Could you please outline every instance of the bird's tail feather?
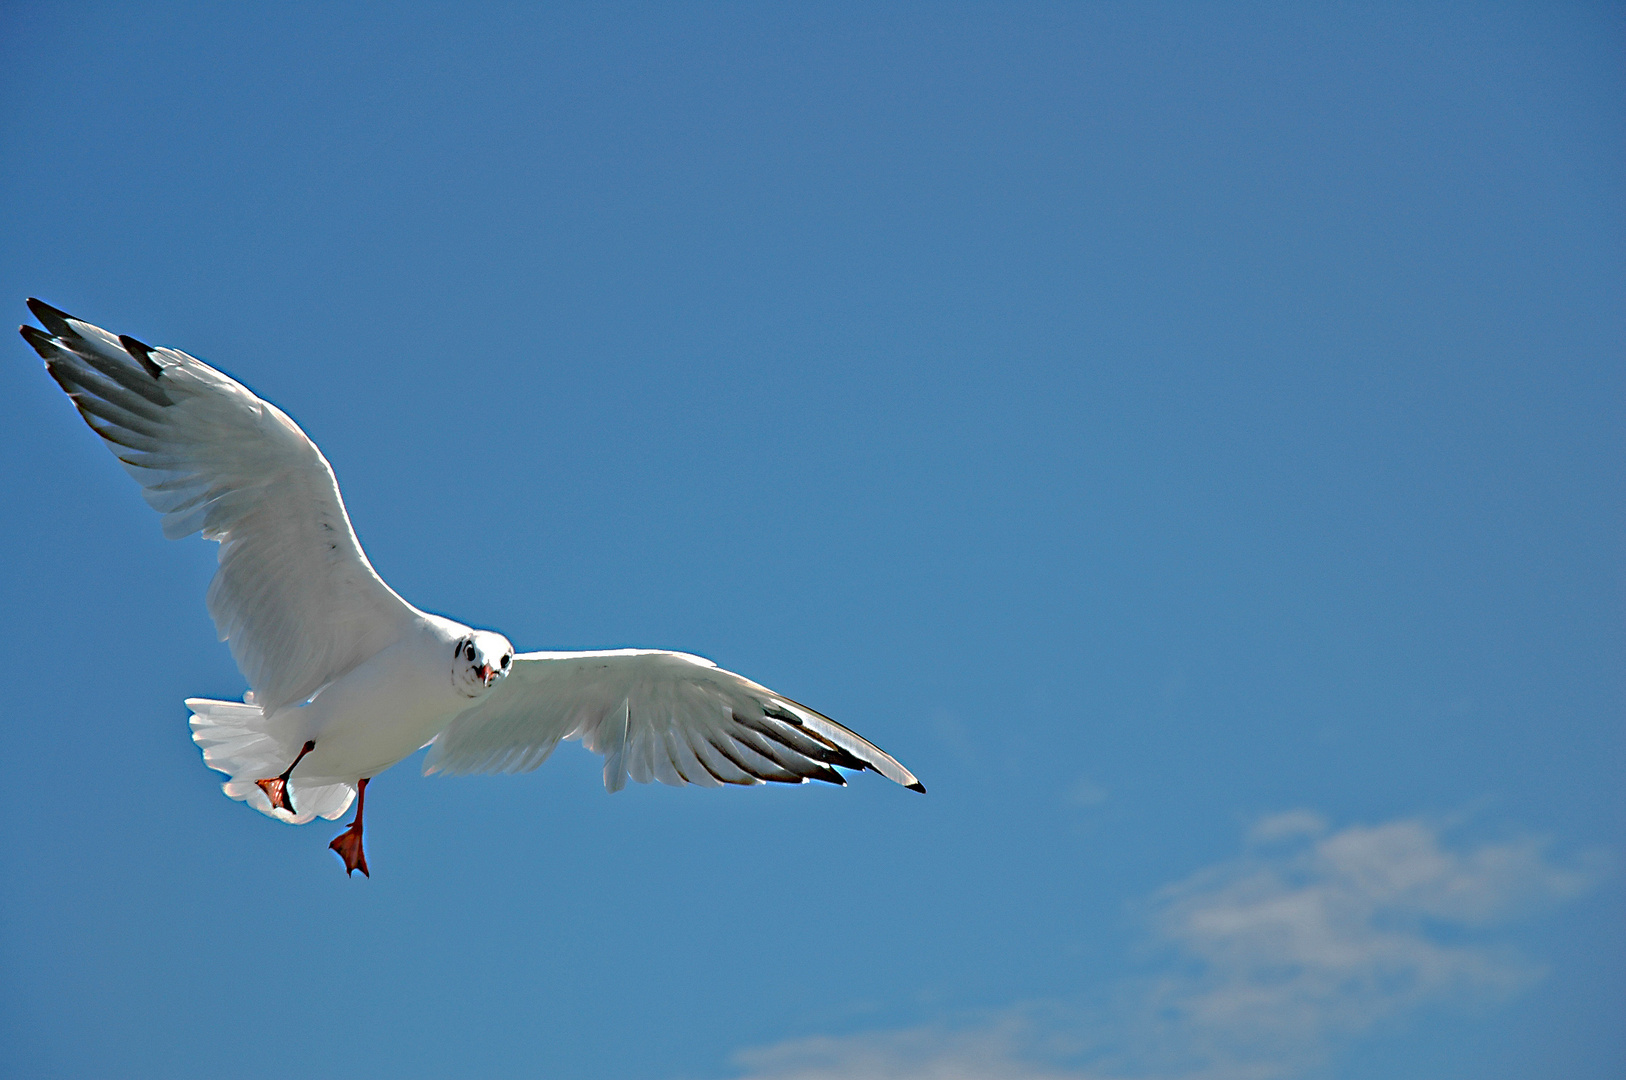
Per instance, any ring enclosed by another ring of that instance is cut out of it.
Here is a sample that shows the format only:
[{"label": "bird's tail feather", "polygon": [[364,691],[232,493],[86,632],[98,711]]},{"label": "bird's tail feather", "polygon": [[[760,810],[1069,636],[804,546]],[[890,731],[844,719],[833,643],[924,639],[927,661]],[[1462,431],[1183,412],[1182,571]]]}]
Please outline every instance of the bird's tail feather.
[{"label": "bird's tail feather", "polygon": [[250,694],[241,702],[189,698],[185,704],[192,710],[191,725],[194,742],[201,748],[206,765],[231,777],[223,786],[224,793],[233,799],[243,801],[262,813],[291,824],[306,824],[319,816],[332,820],[344,814],[355,795],[355,788],[347,783],[302,784],[297,772],[290,778],[287,789],[297,813],[272,806],[268,796],[254,781],[279,776],[293,761],[297,748],[291,751],[267,730],[267,719]]}]

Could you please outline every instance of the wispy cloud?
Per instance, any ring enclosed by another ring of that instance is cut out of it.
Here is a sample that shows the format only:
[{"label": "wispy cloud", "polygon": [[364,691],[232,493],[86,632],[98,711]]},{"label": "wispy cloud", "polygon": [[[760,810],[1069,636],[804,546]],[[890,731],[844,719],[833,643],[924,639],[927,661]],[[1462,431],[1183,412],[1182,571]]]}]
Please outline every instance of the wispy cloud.
[{"label": "wispy cloud", "polygon": [[[1142,1043],[1178,1049],[1187,1075],[1280,1076],[1314,1064],[1346,1040],[1393,1014],[1432,1003],[1466,1004],[1493,1001],[1517,991],[1539,976],[1539,968],[1491,932],[1518,916],[1581,892],[1588,877],[1551,861],[1540,842],[1530,838],[1452,849],[1434,823],[1413,819],[1330,832],[1318,816],[1301,811],[1261,820],[1251,831],[1246,853],[1161,891],[1152,898],[1150,923],[1158,940],[1168,945],[1174,970],[1146,987]],[[1125,1056],[1145,1062],[1152,1056],[1143,1044]]]},{"label": "wispy cloud", "polygon": [[1097,806],[1106,802],[1110,794],[1108,789],[1086,777],[1081,777],[1066,791],[1066,801],[1074,806],[1089,807]]},{"label": "wispy cloud", "polygon": [[752,1078],[779,1080],[1028,1080],[1077,1080],[1081,1073],[1036,1061],[1031,1050],[1038,1034],[1018,1009],[967,1028],[930,1027],[843,1037],[814,1037],[741,1052],[735,1057]]},{"label": "wispy cloud", "polygon": [[1332,831],[1319,815],[1302,810],[1263,819],[1250,830],[1242,854],[1159,891],[1145,902],[1148,943],[1160,958],[1155,971],[1111,987],[1112,1006],[1087,1008],[1055,1003],[1030,1004],[954,1024],[842,1037],[816,1037],[743,1052],[737,1058],[751,1080],[1100,1080],[1110,1077],[1194,1080],[1277,1080],[1316,1068],[1351,1040],[1389,1017],[1429,1005],[1494,1004],[1539,979],[1540,967],[1511,948],[1501,932],[1514,920],[1583,892],[1593,875],[1553,860],[1542,843],[1529,837],[1475,846],[1452,845],[1442,825],[1416,818]]}]

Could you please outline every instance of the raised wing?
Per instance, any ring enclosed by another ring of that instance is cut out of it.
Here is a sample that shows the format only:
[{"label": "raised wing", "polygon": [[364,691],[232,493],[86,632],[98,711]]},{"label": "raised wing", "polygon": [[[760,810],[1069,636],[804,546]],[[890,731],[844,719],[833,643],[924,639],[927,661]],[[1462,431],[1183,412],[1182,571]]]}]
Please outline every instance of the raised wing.
[{"label": "raised wing", "polygon": [[358,544],[327,460],[289,417],[222,373],[178,350],[150,347],[128,336],[117,337],[31,298],[28,305],[47,331],[26,325],[19,329],[85,419],[138,481],[149,504],[163,515],[163,533],[174,540],[198,532],[220,543],[219,568],[206,595],[209,612],[265,712],[303,699],[401,637],[417,613],[378,577]]},{"label": "raised wing", "polygon": [[821,781],[845,784],[835,768],[870,769],[916,791],[926,790],[905,767],[873,744],[821,714],[697,656],[667,651],[629,649],[598,652],[520,654],[508,675],[477,706],[459,715],[435,741],[425,764],[425,773],[524,772],[539,767],[562,739],[581,739],[587,748],[605,756],[604,783],[610,792],[622,789],[628,776],[643,784],[655,779],[672,786]]}]

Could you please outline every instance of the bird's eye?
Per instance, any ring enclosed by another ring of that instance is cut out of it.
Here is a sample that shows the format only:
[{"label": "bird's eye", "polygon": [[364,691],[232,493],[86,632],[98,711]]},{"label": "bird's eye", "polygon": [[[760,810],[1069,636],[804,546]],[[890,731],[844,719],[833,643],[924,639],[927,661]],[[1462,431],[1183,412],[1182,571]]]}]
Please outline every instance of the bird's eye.
[{"label": "bird's eye", "polygon": [[502,665],[505,669],[509,667],[512,660],[512,655],[505,655],[502,660]]},{"label": "bird's eye", "polygon": [[476,654],[474,646],[471,643],[466,646],[466,657],[470,662],[474,662]]}]

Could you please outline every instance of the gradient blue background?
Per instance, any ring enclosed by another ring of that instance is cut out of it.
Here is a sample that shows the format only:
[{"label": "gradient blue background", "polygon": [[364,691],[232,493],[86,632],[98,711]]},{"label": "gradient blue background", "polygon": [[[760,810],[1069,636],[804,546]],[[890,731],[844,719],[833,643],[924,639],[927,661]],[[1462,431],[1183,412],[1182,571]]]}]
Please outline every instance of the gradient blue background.
[{"label": "gradient blue background", "polygon": [[[0,294],[21,322],[25,295],[217,364],[289,411],[331,459],[372,562],[409,601],[508,634],[521,648],[674,647],[703,654],[850,723],[919,773],[925,798],[864,775],[847,788],[602,791],[597,759],[569,745],[534,776],[425,780],[412,759],[370,788],[370,881],[346,879],[325,845],[334,826],[285,828],[226,800],[186,736],[185,696],[238,696],[244,685],[202,606],[214,548],[162,540],[155,517],[18,338],[0,368],[3,774],[0,784],[0,1067],[14,1077],[391,1076],[728,1077],[737,1049],[1087,994],[1139,966],[1135,905],[1160,886],[1231,855],[1256,816],[1306,806],[1342,823],[1456,814],[1487,834],[1538,832],[1562,855],[1622,848],[1626,205],[1626,19],[1617,5],[526,6],[15,4],[0,12]],[[1617,872],[1561,912],[1508,932],[1548,975],[1511,1002],[1376,1031],[1331,1066],[1347,1077],[1615,1077],[1626,1064],[1626,906]]]}]

